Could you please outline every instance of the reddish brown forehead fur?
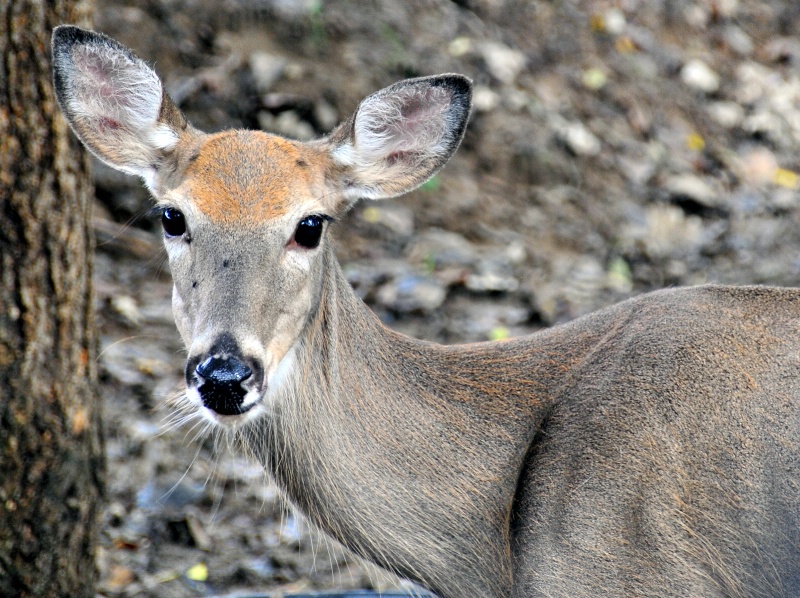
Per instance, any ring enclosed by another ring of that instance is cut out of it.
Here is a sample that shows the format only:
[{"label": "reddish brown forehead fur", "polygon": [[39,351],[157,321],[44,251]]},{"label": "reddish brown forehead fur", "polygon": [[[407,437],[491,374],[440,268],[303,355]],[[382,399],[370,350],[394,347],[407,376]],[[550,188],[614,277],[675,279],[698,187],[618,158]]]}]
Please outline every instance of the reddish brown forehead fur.
[{"label": "reddish brown forehead fur", "polygon": [[190,194],[197,207],[216,222],[230,224],[267,221],[288,213],[294,201],[310,198],[314,181],[313,161],[320,158],[303,146],[294,142],[258,131],[227,131],[209,136],[200,148],[197,156],[186,169],[186,176]]}]

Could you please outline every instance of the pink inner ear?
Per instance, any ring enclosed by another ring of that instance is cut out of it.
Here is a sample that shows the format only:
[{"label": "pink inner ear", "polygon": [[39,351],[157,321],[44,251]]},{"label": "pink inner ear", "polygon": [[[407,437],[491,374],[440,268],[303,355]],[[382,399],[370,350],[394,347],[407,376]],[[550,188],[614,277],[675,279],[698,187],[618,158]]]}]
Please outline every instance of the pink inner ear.
[{"label": "pink inner ear", "polygon": [[391,166],[400,163],[407,162],[412,154],[411,152],[401,151],[396,151],[391,153],[386,157],[386,161],[387,165]]},{"label": "pink inner ear", "polygon": [[[112,56],[103,56],[97,49],[87,46],[76,48],[73,52],[73,61],[76,68],[84,78],[82,89],[91,90],[91,94],[102,100],[112,100],[116,105],[126,105],[126,99],[120,88],[120,82],[115,79],[115,70],[119,70],[120,65],[115,63]],[[119,123],[115,123],[118,128]]]},{"label": "pink inner ear", "polygon": [[413,118],[415,114],[431,116],[430,115],[444,111],[450,104],[452,100],[452,94],[443,88],[430,88],[425,90],[417,90],[415,94],[406,99],[401,107],[401,114],[407,118]]},{"label": "pink inner ear", "polygon": [[354,130],[355,138],[356,159],[363,164],[371,164],[413,170],[427,160],[445,156],[451,129],[449,113],[454,100],[453,92],[443,87],[420,84],[408,84],[371,96],[364,101],[357,112]]},{"label": "pink inner ear", "polygon": [[96,127],[100,133],[118,130],[124,128],[121,122],[115,119],[108,117],[102,116],[104,117],[99,117],[96,121]]},{"label": "pink inner ear", "polygon": [[422,149],[419,144],[430,143],[436,143],[444,132],[446,114],[452,100],[451,94],[443,88],[432,88],[423,91],[415,90],[414,95],[406,98],[398,107],[402,118],[394,122],[387,123],[387,128],[392,131],[395,138],[395,150],[389,158],[389,162],[396,162],[407,158],[406,153],[415,153]]}]

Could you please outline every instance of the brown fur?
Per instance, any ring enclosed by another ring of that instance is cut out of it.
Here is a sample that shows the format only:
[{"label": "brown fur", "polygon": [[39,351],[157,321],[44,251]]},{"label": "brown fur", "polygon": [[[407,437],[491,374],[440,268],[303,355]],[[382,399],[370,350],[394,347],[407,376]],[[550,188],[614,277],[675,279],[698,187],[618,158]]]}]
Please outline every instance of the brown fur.
[{"label": "brown fur", "polygon": [[[321,158],[302,146],[285,139],[261,132],[247,131],[226,131],[204,139],[195,158],[186,169],[185,177],[189,182],[189,191],[197,208],[219,224],[264,223],[287,214],[299,198],[313,198],[314,176],[320,168],[312,169],[308,164]],[[259,160],[252,160],[252,156],[258,156]]]}]

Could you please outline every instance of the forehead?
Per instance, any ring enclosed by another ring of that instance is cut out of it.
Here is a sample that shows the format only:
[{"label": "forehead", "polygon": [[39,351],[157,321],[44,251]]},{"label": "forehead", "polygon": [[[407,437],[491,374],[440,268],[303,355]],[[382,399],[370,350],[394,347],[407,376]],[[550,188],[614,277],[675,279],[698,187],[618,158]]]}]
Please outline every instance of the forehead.
[{"label": "forehead", "polygon": [[195,206],[213,220],[222,223],[262,222],[280,217],[288,213],[300,203],[312,199],[318,183],[316,163],[319,159],[309,148],[292,141],[257,131],[227,131],[206,137],[185,172],[186,187]]}]

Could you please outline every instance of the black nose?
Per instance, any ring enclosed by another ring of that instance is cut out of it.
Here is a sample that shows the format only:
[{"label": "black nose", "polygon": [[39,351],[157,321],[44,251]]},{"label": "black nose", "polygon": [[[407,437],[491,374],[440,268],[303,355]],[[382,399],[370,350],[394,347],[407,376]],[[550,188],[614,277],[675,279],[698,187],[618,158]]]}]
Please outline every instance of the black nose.
[{"label": "black nose", "polygon": [[209,357],[196,366],[195,371],[199,384],[198,389],[204,406],[221,415],[239,415],[249,410],[254,404],[247,405],[243,404],[247,390],[242,383],[251,378],[253,371],[247,364],[233,355],[224,354]]},{"label": "black nose", "polygon": [[219,356],[213,356],[208,358],[196,367],[196,373],[208,383],[217,384],[239,384],[251,376],[252,372],[251,368],[246,364],[233,356],[217,357]]},{"label": "black nose", "polygon": [[236,415],[244,413],[254,406],[257,401],[251,401],[244,405],[245,397],[249,391],[260,393],[263,384],[264,372],[262,363],[257,357],[244,355],[236,340],[231,334],[223,333],[218,336],[207,352],[193,356],[187,361],[185,373],[188,386],[196,388],[205,407],[221,415]]}]

